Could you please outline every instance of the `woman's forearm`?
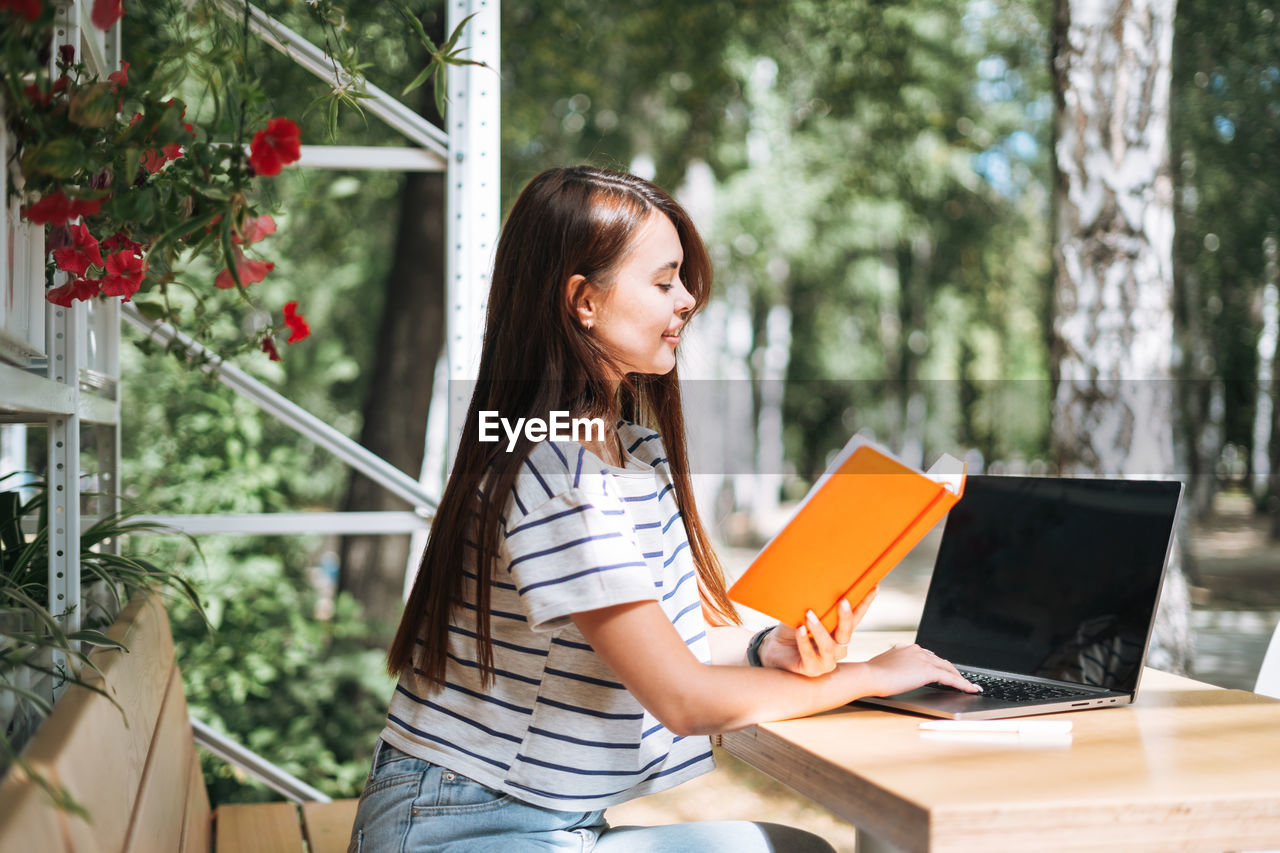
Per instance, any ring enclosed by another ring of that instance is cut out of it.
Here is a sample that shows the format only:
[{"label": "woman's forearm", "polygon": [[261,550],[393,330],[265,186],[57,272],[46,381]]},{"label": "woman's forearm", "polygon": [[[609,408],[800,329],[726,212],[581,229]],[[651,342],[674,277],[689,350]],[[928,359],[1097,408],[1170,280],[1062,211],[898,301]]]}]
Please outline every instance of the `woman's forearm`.
[{"label": "woman's forearm", "polygon": [[[869,662],[841,664],[821,676],[804,676],[774,668],[702,663],[695,658],[655,601],[629,603],[576,614],[572,618],[587,640],[641,704],[670,730],[683,735],[728,731],[765,721],[801,716],[837,707],[864,696],[899,692],[938,680],[959,687],[966,684],[949,664],[914,646],[892,651]],[[737,643],[724,643],[723,651]]]}]

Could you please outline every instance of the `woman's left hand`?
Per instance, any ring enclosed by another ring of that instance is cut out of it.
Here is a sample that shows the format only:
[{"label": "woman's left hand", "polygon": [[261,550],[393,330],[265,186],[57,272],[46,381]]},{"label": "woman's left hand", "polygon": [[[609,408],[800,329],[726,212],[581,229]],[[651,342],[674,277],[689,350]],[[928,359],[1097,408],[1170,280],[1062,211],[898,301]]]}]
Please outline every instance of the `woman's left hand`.
[{"label": "woman's left hand", "polygon": [[834,632],[828,632],[811,609],[807,613],[805,623],[794,628],[780,624],[767,636],[761,650],[761,660],[765,665],[811,677],[822,675],[833,670],[847,652],[847,645],[854,629],[863,618],[876,593],[874,588],[855,610],[843,598],[838,607],[838,621]]}]

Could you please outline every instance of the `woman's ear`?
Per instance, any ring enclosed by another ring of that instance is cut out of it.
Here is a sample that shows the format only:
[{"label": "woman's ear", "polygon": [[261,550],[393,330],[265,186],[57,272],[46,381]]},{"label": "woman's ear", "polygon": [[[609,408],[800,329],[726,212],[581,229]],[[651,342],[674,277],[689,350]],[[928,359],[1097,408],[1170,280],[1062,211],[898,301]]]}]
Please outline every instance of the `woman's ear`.
[{"label": "woman's ear", "polygon": [[596,321],[600,304],[600,293],[583,275],[575,274],[567,281],[565,294],[568,305],[575,318],[582,328],[590,330]]}]

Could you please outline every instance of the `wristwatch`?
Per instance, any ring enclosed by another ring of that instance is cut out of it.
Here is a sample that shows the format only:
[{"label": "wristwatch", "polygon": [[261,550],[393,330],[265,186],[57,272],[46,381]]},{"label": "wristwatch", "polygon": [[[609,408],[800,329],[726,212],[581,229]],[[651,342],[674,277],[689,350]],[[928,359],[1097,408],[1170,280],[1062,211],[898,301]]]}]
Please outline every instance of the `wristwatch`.
[{"label": "wristwatch", "polygon": [[747,646],[746,653],[746,658],[750,666],[759,667],[763,666],[760,656],[760,648],[767,635],[778,626],[774,625],[761,630],[753,635]]}]

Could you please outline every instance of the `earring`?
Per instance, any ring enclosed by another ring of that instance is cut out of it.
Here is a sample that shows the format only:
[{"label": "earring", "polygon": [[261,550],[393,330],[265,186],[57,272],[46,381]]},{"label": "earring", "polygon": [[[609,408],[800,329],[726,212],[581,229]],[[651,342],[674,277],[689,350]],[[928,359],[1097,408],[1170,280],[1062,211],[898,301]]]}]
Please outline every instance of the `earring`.
[{"label": "earring", "polygon": [[589,332],[592,327],[592,322],[588,319],[583,322],[584,329]]}]

